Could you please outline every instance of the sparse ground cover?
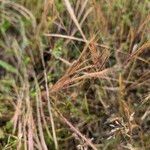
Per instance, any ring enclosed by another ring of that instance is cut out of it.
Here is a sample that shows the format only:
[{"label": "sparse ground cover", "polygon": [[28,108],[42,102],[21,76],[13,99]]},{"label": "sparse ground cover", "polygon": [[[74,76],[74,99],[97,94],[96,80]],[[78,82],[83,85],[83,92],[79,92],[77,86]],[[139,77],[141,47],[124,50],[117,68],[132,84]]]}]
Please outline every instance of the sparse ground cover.
[{"label": "sparse ground cover", "polygon": [[150,69],[150,0],[53,0],[0,0],[0,149],[5,150],[78,150],[113,150],[150,150],[150,144]]}]

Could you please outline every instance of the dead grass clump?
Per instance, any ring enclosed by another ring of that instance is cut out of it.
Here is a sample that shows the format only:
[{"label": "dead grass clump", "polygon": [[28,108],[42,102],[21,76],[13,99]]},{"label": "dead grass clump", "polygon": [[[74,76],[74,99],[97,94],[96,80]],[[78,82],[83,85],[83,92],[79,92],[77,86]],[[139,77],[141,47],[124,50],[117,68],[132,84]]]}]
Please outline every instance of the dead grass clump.
[{"label": "dead grass clump", "polygon": [[44,1],[40,0],[36,1],[22,0],[20,1],[0,0],[0,149],[50,150],[57,149],[62,149],[66,150],[71,149],[85,150],[92,149],[96,150],[103,149],[150,149],[149,140],[149,75],[149,53],[150,45],[148,32],[150,28],[149,1],[113,0],[111,1],[97,0],[66,0]]}]

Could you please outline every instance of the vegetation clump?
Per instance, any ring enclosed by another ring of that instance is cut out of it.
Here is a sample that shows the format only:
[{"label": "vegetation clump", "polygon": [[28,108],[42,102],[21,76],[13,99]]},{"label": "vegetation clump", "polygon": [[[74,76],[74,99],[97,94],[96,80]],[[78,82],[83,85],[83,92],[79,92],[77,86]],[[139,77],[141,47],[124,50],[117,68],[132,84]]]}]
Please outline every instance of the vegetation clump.
[{"label": "vegetation clump", "polygon": [[5,150],[73,150],[111,150],[109,149],[130,150],[138,149],[146,150],[150,149],[150,86],[150,58],[150,4],[149,0],[141,1],[137,0],[54,0],[0,0],[0,149]]}]

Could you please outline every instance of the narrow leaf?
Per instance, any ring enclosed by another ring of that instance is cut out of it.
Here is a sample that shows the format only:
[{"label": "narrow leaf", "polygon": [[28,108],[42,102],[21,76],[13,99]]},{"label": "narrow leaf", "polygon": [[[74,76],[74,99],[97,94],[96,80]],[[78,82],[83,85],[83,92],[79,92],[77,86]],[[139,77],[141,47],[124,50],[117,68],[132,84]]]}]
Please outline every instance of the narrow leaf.
[{"label": "narrow leaf", "polygon": [[0,67],[1,67],[7,70],[8,71],[13,73],[17,73],[18,72],[16,68],[13,67],[13,66],[2,60],[0,60]]}]

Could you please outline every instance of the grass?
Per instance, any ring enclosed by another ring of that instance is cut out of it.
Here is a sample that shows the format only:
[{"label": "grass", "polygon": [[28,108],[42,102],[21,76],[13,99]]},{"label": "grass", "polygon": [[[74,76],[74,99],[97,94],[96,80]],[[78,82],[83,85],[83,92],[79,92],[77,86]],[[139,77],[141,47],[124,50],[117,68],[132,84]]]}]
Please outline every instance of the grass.
[{"label": "grass", "polygon": [[107,150],[111,149],[132,150],[146,150],[150,149],[150,130],[149,126],[150,122],[150,95],[149,91],[150,77],[149,66],[150,38],[149,34],[150,26],[150,4],[149,0],[142,1],[136,0],[114,0],[110,1],[106,0],[55,0],[51,1],[33,0],[0,0],[0,149],[5,150],[83,150]]}]

